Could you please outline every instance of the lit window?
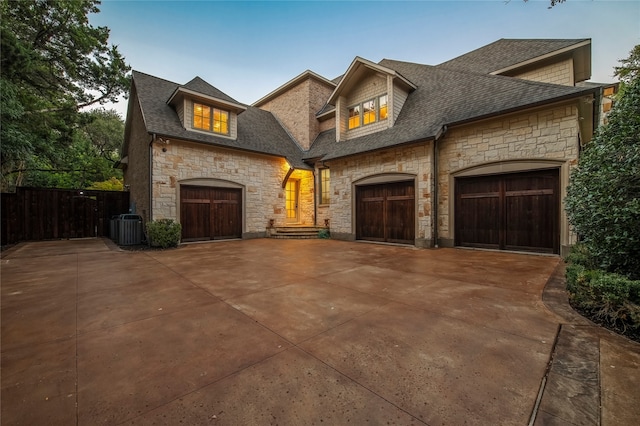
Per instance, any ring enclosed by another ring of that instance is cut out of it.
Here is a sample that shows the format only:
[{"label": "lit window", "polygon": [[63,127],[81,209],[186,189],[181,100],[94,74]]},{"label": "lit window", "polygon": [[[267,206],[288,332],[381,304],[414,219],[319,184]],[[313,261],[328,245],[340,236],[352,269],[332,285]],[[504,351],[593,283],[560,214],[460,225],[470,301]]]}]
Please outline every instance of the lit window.
[{"label": "lit window", "polygon": [[376,121],[376,115],[375,102],[374,100],[370,100],[363,103],[363,123],[364,125],[372,123]]},{"label": "lit window", "polygon": [[378,98],[379,118],[379,120],[383,120],[387,119],[387,110],[388,112],[387,105],[387,95],[383,95]]},{"label": "lit window", "polygon": [[388,96],[385,94],[374,99],[368,100],[362,103],[349,108],[348,111],[348,129],[354,129],[364,125],[375,123],[377,121],[386,120],[388,115]]},{"label": "lit window", "polygon": [[193,120],[193,126],[194,128],[227,135],[229,132],[229,112],[197,103],[194,103]]},{"label": "lit window", "polygon": [[348,128],[352,129],[356,128],[360,126],[360,107],[358,104],[357,106],[351,107],[348,112],[349,113],[349,117]]},{"label": "lit window", "polygon": [[193,124],[194,128],[202,129],[206,130],[210,130],[211,123],[210,118],[210,108],[207,106],[199,104],[194,104],[194,122]]},{"label": "lit window", "polygon": [[213,123],[213,130],[215,133],[228,134],[228,129],[229,113],[226,111],[220,110],[216,108],[213,108],[214,114],[213,113],[214,118]]},{"label": "lit window", "polygon": [[320,169],[320,191],[321,197],[320,204],[330,204],[330,169],[326,168],[324,169]]}]

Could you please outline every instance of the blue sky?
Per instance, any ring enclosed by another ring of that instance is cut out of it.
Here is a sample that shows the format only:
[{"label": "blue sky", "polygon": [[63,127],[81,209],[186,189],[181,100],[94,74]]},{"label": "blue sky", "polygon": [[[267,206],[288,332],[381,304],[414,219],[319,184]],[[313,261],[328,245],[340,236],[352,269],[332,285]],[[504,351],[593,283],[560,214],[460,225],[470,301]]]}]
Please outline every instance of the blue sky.
[{"label": "blue sky", "polygon": [[[502,38],[592,38],[592,81],[613,82],[613,68],[640,40],[640,1],[570,0],[548,10],[549,0],[407,1],[159,1],[102,0],[101,13],[89,16],[93,26],[108,26],[111,30],[109,42],[117,45],[133,69],[179,83],[186,83],[194,77],[199,76],[240,102],[250,104],[307,69],[331,79],[344,73],[356,55],[376,62],[386,58],[434,65]],[[127,101],[111,106],[125,115]]]}]

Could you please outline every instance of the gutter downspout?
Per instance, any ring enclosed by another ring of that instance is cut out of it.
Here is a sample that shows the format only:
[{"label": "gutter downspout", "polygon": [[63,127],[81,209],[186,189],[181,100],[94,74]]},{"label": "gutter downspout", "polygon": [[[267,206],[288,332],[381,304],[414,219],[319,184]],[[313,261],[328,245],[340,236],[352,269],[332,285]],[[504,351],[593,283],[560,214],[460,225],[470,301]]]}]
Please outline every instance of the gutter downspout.
[{"label": "gutter downspout", "polygon": [[314,226],[318,226],[317,217],[317,203],[318,205],[317,183],[316,179],[317,177],[315,172],[316,170],[315,163],[313,169],[312,173],[313,175],[314,191],[313,189],[314,197],[313,203],[314,207]]},{"label": "gutter downspout", "polygon": [[151,141],[149,143],[149,200],[149,204],[148,206],[149,210],[149,214],[148,221],[153,221],[153,211],[152,213],[153,205],[153,180],[152,165],[153,165],[152,161],[153,149],[152,145],[156,140],[157,138],[155,133],[153,133]]},{"label": "gutter downspout", "polygon": [[448,129],[446,125],[444,125],[441,130],[434,139],[433,144],[433,158],[432,162],[434,179],[433,180],[433,198],[432,215],[435,219],[433,225],[433,232],[434,248],[439,248],[439,242],[438,244],[439,236],[438,230],[439,214],[438,208],[439,194],[438,189],[439,169],[438,156],[439,158],[438,140],[444,136]]}]

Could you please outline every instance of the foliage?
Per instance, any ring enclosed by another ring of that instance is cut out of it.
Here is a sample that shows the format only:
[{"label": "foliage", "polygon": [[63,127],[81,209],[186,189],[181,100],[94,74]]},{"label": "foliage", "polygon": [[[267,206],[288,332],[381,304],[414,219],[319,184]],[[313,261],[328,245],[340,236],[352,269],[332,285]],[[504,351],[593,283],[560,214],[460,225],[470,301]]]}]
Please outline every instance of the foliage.
[{"label": "foliage", "polygon": [[320,229],[318,233],[318,238],[323,239],[329,239],[330,237],[330,233],[328,229]]},{"label": "foliage", "polygon": [[116,111],[100,109],[81,113],[81,122],[74,133],[69,147],[56,153],[55,162],[51,158],[37,157],[31,157],[25,163],[25,170],[20,183],[25,186],[65,188],[75,189],[79,188],[94,189],[90,187],[96,182],[110,181],[112,179],[122,180],[122,170],[112,168],[119,157],[119,148],[124,137],[124,124]]},{"label": "foliage", "polygon": [[[3,190],[12,185],[19,184],[29,170],[36,169],[50,170],[69,169],[69,150],[77,142],[76,133],[86,118],[80,111],[84,107],[114,101],[127,90],[129,84],[127,75],[129,68],[115,46],[108,46],[109,29],[105,27],[94,27],[88,24],[88,14],[99,12],[97,0],[47,1],[43,0],[27,1],[0,0],[0,66],[2,70],[0,77],[0,137],[2,141],[0,148],[2,182]],[[54,181],[66,180],[58,176]]]},{"label": "foliage", "polygon": [[181,238],[181,224],[176,222],[171,219],[160,219],[146,223],[147,237],[152,247],[158,247],[162,248],[177,247]]},{"label": "foliage", "polygon": [[123,191],[124,187],[123,180],[115,177],[111,177],[110,179],[103,181],[99,182],[95,182],[90,186],[86,189],[94,190],[115,191]]},{"label": "foliage", "polygon": [[621,66],[614,67],[614,75],[620,79],[624,84],[629,84],[640,77],[640,45],[636,45],[630,52],[629,57],[625,59],[620,59]]},{"label": "foliage", "polygon": [[624,95],[614,107],[609,115],[608,124],[600,128],[592,140],[586,147],[580,158],[578,166],[571,175],[566,202],[566,208],[569,219],[581,239],[588,248],[598,267],[606,271],[620,273],[632,279],[640,279],[640,79],[635,78],[627,88]]},{"label": "foliage", "polygon": [[623,334],[636,340],[640,340],[640,280],[631,280],[625,276],[596,269],[592,269],[590,255],[583,244],[573,248],[567,259],[569,263],[566,270],[567,288],[572,306],[596,322]]}]

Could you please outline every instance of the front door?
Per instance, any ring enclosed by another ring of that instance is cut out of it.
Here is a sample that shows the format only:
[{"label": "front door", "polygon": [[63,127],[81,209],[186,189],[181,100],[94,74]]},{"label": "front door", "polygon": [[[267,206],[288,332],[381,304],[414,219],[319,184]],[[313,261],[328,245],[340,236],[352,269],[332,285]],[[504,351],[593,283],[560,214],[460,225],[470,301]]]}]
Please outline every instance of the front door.
[{"label": "front door", "polygon": [[285,192],[286,214],[287,223],[299,223],[299,180],[289,179],[286,184],[285,188]]}]

